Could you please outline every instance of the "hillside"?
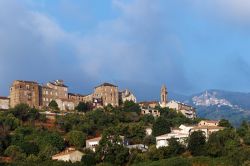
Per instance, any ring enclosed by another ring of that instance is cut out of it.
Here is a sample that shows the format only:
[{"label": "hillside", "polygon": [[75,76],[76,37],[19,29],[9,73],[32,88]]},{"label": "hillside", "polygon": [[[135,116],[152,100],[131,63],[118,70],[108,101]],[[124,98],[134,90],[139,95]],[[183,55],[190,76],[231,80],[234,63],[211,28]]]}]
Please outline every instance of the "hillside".
[{"label": "hillside", "polygon": [[221,90],[208,90],[203,92],[186,97],[186,98],[183,96],[177,99],[179,100],[191,105],[192,105],[197,108],[197,113],[199,117],[203,118],[216,119],[220,119],[224,118],[229,120],[236,126],[237,126],[244,120],[250,120],[250,93],[234,92],[225,91]]}]

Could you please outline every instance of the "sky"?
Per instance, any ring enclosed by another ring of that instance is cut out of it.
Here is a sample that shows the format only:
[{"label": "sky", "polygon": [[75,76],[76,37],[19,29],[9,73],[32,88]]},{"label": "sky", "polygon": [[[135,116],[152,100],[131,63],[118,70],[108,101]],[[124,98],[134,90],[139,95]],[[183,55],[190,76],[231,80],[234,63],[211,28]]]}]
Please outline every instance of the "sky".
[{"label": "sky", "polygon": [[10,0],[0,0],[0,96],[8,96],[10,86],[13,80],[33,80],[42,84],[57,79],[63,79],[68,86],[71,92],[85,94],[91,93],[95,86],[103,82],[109,82],[118,85],[120,89],[129,88],[140,100],[159,99],[159,92],[162,84],[166,84],[168,92],[188,95],[208,89],[219,89],[233,91],[250,92],[250,0],[131,0]]}]

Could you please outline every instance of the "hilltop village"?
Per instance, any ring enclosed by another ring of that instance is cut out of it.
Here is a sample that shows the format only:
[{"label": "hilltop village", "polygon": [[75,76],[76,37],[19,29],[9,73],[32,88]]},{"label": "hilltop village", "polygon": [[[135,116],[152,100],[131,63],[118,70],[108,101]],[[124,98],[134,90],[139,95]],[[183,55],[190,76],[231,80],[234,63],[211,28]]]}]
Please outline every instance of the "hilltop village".
[{"label": "hilltop village", "polygon": [[[134,94],[127,89],[119,92],[118,86],[114,85],[110,83],[104,83],[95,87],[92,94],[85,95],[72,93],[68,92],[68,86],[64,84],[64,80],[56,80],[43,85],[33,81],[15,80],[12,84],[10,88],[10,93],[9,97],[0,97],[0,109],[6,109],[13,108],[19,104],[23,103],[28,105],[31,107],[39,109],[50,110],[49,105],[55,101],[60,111],[65,113],[72,111],[81,103],[88,103],[91,108],[89,109],[101,108],[110,105],[116,107],[120,105],[126,101],[132,101],[137,104],[137,100]],[[196,118],[196,112],[194,108],[183,103],[172,100],[173,101],[168,102],[168,94],[167,89],[164,84],[161,89],[160,95],[161,101],[152,101],[142,102],[138,103],[142,109],[141,114],[150,114],[155,117],[160,116],[160,112],[155,109],[157,107],[165,108],[167,107],[175,110],[181,113],[188,118],[192,119]]]},{"label": "hilltop village", "polygon": [[[231,151],[225,142],[234,143],[239,147],[246,147],[250,144],[247,133],[250,132],[250,128],[248,124],[243,124],[239,132],[235,130],[227,120],[223,119],[219,121],[213,120],[201,119],[197,117],[195,108],[186,104],[173,100],[168,101],[168,90],[164,84],[159,91],[160,101],[150,101],[138,102],[135,94],[128,89],[120,90],[117,85],[106,83],[94,87],[93,93],[87,95],[70,93],[67,85],[61,80],[55,80],[43,85],[33,81],[15,80],[10,87],[10,93],[8,97],[0,97],[0,163],[8,165],[8,163],[29,165],[33,163],[61,165],[73,164],[78,165],[99,165],[103,164],[114,165],[146,165],[152,162],[175,157],[180,157],[169,163],[182,162],[192,164],[199,164],[199,160],[196,156],[206,156],[207,162],[210,161],[210,157],[217,157],[219,158],[215,165],[229,165],[225,160],[220,160],[220,156],[226,158]],[[223,139],[223,142],[218,143],[216,139]],[[165,160],[163,166],[169,161]],[[233,163],[236,161],[227,160]]]}]

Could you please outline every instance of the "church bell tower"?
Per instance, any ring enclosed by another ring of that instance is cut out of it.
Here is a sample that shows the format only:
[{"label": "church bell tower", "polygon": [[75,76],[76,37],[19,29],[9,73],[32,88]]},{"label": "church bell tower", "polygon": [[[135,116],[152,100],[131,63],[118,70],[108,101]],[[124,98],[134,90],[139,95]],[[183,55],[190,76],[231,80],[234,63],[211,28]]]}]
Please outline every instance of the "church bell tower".
[{"label": "church bell tower", "polygon": [[163,85],[161,89],[161,104],[160,102],[161,107],[165,108],[166,107],[168,98],[167,99],[168,95],[167,89],[165,85]]}]

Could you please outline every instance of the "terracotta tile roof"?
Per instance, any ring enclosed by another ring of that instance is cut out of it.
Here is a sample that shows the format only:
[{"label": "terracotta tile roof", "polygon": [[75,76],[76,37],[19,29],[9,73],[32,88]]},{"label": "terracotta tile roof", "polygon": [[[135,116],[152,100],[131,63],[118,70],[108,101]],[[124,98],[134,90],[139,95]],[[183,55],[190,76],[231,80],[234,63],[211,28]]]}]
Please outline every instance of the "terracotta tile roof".
[{"label": "terracotta tile roof", "polygon": [[219,120],[201,120],[206,122],[209,123],[219,123]]},{"label": "terracotta tile roof", "polygon": [[159,104],[159,102],[157,101],[142,101],[144,102],[139,102],[139,104]]},{"label": "terracotta tile roof", "polygon": [[224,127],[214,126],[197,126],[192,129],[224,129]]}]

